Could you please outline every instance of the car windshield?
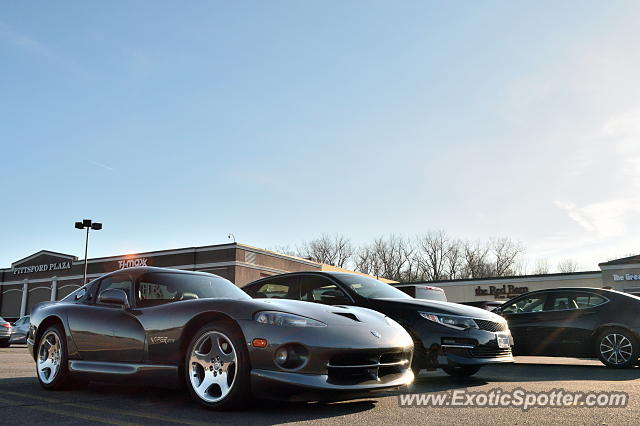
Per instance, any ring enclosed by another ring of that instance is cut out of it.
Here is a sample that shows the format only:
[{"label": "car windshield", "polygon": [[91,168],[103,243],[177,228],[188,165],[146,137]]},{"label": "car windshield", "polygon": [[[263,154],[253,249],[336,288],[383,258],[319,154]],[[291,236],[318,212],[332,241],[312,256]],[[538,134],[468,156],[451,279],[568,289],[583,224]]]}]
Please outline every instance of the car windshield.
[{"label": "car windshield", "polygon": [[371,299],[383,298],[406,299],[412,299],[411,296],[392,286],[376,279],[354,274],[340,274],[337,278],[360,296]]},{"label": "car windshield", "polygon": [[136,297],[137,303],[143,306],[150,306],[174,301],[209,298],[221,298],[242,300],[251,299],[249,295],[226,279],[217,276],[206,274],[194,274],[154,272],[146,274],[141,278],[137,286]]}]

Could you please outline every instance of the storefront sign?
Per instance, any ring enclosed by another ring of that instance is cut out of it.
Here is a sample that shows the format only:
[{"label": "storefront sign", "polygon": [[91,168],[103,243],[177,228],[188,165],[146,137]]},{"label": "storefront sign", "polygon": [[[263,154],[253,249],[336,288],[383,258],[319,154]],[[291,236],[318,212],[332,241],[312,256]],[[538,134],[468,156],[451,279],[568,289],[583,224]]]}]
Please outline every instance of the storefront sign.
[{"label": "storefront sign", "polygon": [[118,261],[119,269],[122,269],[132,267],[147,266],[148,258],[139,258],[135,259],[130,259]]},{"label": "storefront sign", "polygon": [[518,295],[523,294],[529,291],[528,287],[519,287],[512,285],[504,285],[500,286],[490,286],[484,288],[479,285],[475,290],[475,296],[494,296],[494,298],[502,298],[506,296],[508,298]]},{"label": "storefront sign", "polygon": [[71,269],[71,261],[65,262],[60,262],[45,264],[36,265],[20,267],[13,268],[13,274],[17,275],[38,272],[43,272],[59,270],[67,269]]},{"label": "storefront sign", "polygon": [[631,281],[640,280],[640,274],[627,274],[621,275],[613,274],[613,280],[616,281]]}]

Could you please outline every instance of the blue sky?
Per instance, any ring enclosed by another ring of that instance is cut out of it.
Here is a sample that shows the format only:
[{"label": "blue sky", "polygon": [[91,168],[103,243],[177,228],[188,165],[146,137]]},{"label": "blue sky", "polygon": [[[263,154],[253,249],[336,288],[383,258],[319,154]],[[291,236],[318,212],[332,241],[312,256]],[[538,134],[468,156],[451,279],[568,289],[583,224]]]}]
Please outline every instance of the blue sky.
[{"label": "blue sky", "polygon": [[97,256],[227,242],[227,232],[234,232],[238,241],[261,247],[292,245],[327,232],[343,233],[359,243],[390,233],[408,236],[437,228],[466,239],[508,236],[525,243],[528,261],[577,259],[582,269],[595,269],[598,262],[640,251],[640,48],[640,3],[633,1],[378,2],[372,1],[141,2],[41,2],[6,2],[0,10],[0,137],[2,148],[0,187],[5,199],[0,210],[0,267],[43,248],[82,256],[83,236],[72,223],[86,217],[105,223],[92,240],[91,255]]}]

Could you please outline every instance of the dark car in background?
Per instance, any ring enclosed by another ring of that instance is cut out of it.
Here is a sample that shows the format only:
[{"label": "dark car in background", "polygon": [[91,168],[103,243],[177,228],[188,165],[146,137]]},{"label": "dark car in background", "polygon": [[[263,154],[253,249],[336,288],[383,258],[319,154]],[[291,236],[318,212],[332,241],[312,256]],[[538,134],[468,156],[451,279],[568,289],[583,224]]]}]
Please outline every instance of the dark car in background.
[{"label": "dark car in background", "polygon": [[29,327],[29,322],[30,316],[27,315],[22,317],[13,323],[11,331],[10,344],[22,344],[26,343],[26,338]]},{"label": "dark car in background", "polygon": [[10,345],[11,332],[12,328],[11,324],[5,320],[1,317],[0,318],[0,347],[9,347]]},{"label": "dark car in background", "polygon": [[36,306],[31,313],[28,346],[35,361],[39,383],[46,389],[64,388],[78,381],[115,380],[130,383],[136,379],[146,384],[170,385],[184,383],[195,400],[209,408],[224,409],[242,406],[251,394],[270,398],[305,400],[338,399],[396,388],[411,383],[414,376],[410,368],[413,344],[410,336],[399,324],[378,312],[357,307],[326,307],[311,303],[289,300],[254,300],[229,281],[213,274],[148,267],[139,267],[120,270],[106,275],[82,287],[59,302],[45,302]]},{"label": "dark car in background", "polygon": [[360,306],[378,311],[397,321],[407,330],[414,340],[414,355],[412,368],[416,374],[422,369],[433,370],[440,367],[450,375],[461,377],[474,374],[485,364],[512,362],[511,337],[506,321],[499,316],[482,309],[452,303],[415,299],[396,288],[373,278],[352,273],[332,272],[299,272],[279,275],[262,279],[246,285],[242,289],[255,298],[286,299],[301,300],[329,305]]},{"label": "dark car in background", "polygon": [[530,292],[510,300],[495,310],[507,320],[515,342],[514,351],[515,355],[529,355],[575,357],[598,357],[607,367],[622,368],[631,367],[637,363],[640,352],[640,297],[616,291],[594,288],[559,288]]}]

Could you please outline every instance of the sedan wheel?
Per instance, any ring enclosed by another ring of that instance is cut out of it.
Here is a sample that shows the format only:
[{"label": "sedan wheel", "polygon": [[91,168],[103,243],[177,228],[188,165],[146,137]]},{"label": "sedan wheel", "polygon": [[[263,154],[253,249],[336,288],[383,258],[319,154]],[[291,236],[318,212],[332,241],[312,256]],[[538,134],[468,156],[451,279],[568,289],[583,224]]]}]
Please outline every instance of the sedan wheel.
[{"label": "sedan wheel", "polygon": [[247,349],[243,345],[243,339],[233,325],[225,323],[207,325],[197,332],[192,340],[187,353],[185,369],[190,392],[195,399],[207,408],[224,409],[235,408],[239,403],[247,400],[249,389],[249,365]]},{"label": "sedan wheel", "polygon": [[636,340],[630,333],[625,330],[617,329],[610,329],[600,334],[597,340],[597,351],[599,359],[608,367],[619,368],[627,368],[632,366],[638,361],[638,350]]}]

